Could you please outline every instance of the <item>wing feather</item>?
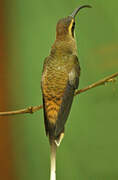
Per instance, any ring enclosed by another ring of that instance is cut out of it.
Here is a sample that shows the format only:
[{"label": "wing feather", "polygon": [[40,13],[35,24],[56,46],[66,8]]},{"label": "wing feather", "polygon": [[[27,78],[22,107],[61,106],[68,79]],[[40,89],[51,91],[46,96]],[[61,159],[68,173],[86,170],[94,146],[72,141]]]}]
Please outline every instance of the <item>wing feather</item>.
[{"label": "wing feather", "polygon": [[66,87],[65,91],[63,95],[61,106],[59,111],[57,120],[56,124],[55,133],[55,137],[59,136],[60,133],[64,131],[64,127],[70,111],[71,106],[73,101],[75,89],[77,89],[79,84],[80,67],[77,56],[74,55],[72,58],[73,58],[75,63],[73,67],[69,73],[68,81]]},{"label": "wing feather", "polygon": [[[63,80],[63,76],[61,73],[58,77],[57,74],[52,75],[53,72],[47,74],[46,63],[44,65],[44,67],[42,79],[42,85],[43,97],[44,117],[46,134],[55,138],[56,140],[64,130],[65,123],[68,117],[72,103],[74,95],[75,89],[77,89],[79,84],[80,67],[79,64],[78,59],[76,55],[72,55],[70,58],[70,55],[67,63],[68,63],[66,67],[65,71],[67,71],[66,76],[67,81]],[[47,77],[49,80],[49,75],[55,78],[56,78],[60,77],[61,79],[60,80],[56,82],[59,87],[56,90],[56,95],[53,94],[54,90],[54,86],[55,84],[54,79],[49,81],[47,81]],[[64,83],[63,87],[59,86],[59,82]],[[46,83],[43,82],[47,82],[48,86],[44,84]],[[44,62],[49,61],[49,59],[48,59]],[[53,88],[49,88],[50,86],[53,87]],[[61,93],[59,95],[59,92],[61,92]],[[69,69],[68,67],[69,64]],[[61,89],[63,89],[64,87],[64,90]],[[61,91],[59,90],[62,90],[62,92]]]}]

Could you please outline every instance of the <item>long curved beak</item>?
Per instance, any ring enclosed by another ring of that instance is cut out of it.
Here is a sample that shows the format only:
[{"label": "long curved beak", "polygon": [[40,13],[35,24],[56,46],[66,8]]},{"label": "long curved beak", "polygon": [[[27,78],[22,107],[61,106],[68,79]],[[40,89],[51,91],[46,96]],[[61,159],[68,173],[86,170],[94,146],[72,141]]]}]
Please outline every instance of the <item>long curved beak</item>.
[{"label": "long curved beak", "polygon": [[92,6],[88,5],[84,5],[82,6],[81,6],[75,9],[71,15],[70,16],[74,18],[75,18],[75,17],[80,10],[84,8],[92,8]]}]

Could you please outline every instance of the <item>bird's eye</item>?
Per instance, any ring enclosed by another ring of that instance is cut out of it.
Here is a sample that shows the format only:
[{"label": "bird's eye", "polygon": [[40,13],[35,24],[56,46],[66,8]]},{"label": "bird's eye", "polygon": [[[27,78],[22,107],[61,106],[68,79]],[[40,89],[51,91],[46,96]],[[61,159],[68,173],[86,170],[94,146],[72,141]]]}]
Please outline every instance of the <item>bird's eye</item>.
[{"label": "bird's eye", "polygon": [[72,29],[71,28],[72,34],[73,38],[74,36],[74,32],[75,26],[75,22],[73,22]]}]

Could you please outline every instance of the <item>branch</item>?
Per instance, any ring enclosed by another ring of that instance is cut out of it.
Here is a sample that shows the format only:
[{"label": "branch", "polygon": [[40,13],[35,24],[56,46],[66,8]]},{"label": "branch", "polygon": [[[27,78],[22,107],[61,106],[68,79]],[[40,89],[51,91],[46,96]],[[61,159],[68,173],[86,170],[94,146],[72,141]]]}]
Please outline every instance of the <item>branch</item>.
[{"label": "branch", "polygon": [[75,95],[75,96],[79,94],[89,90],[93,88],[101,85],[105,85],[107,83],[116,81],[115,77],[116,78],[118,76],[118,72],[116,73],[115,73],[109,76],[105,77],[105,78],[98,81],[82,89],[78,90],[76,90]]},{"label": "branch", "polygon": [[[113,74],[109,76],[107,76],[107,77],[96,82],[86,87],[79,90],[76,90],[75,95],[75,96],[89,90],[93,88],[101,85],[105,85],[107,83],[115,81],[115,79],[118,75],[118,72]],[[38,111],[43,108],[43,105],[38,105],[40,106],[32,106],[25,109],[23,109],[12,111],[4,112],[0,112],[0,116],[12,115],[23,114],[29,113],[31,114],[37,111]]]},{"label": "branch", "polygon": [[32,106],[25,109],[23,109],[12,111],[4,112],[0,112],[0,116],[12,115],[23,114],[30,113],[31,114],[43,108],[43,106],[41,105],[37,106],[33,106],[32,108]]}]

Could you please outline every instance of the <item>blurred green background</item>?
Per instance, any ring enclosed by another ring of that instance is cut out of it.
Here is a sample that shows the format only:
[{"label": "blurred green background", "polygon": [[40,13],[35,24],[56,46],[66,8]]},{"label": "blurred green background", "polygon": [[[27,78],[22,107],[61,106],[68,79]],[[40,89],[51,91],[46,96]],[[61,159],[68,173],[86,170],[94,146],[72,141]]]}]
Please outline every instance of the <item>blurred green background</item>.
[{"label": "blurred green background", "polygon": [[[8,89],[8,97],[9,99],[8,110],[13,110],[23,108],[30,106],[42,104],[41,88],[40,83],[44,58],[49,55],[50,49],[55,39],[55,28],[58,20],[68,15],[77,7],[84,4],[90,4],[94,7],[91,9],[84,9],[76,18],[76,37],[78,49],[79,59],[81,67],[80,88],[84,87],[106,76],[118,71],[118,0],[103,0],[96,1],[88,0],[70,0],[72,1],[64,0],[57,1],[53,0],[48,1],[38,0],[6,0],[5,10],[6,22],[6,37],[8,56],[8,76],[9,80]],[[79,96],[75,97],[71,112],[66,125],[66,130],[65,137],[57,153],[57,180],[118,180],[118,82],[115,83],[93,89]],[[45,134],[43,119],[43,111],[42,110],[32,115],[22,115],[10,117],[12,133],[13,172],[16,180],[49,180],[49,166],[50,164],[48,139]]]}]

